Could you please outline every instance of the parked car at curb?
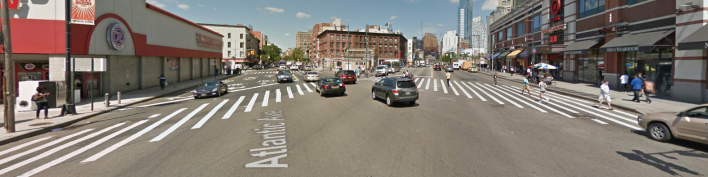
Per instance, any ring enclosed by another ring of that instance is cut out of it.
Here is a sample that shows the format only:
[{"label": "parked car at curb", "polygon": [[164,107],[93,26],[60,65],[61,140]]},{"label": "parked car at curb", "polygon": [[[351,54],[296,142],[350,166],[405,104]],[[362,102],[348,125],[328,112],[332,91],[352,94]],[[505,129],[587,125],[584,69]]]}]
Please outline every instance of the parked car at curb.
[{"label": "parked car at curb", "polygon": [[394,103],[407,102],[411,105],[415,105],[415,103],[419,97],[419,92],[414,81],[410,79],[406,78],[384,78],[377,82],[373,84],[371,91],[372,99],[375,100],[379,99],[384,99],[388,107],[393,106]]},{"label": "parked car at curb", "polygon": [[645,129],[649,137],[654,140],[665,142],[667,142],[673,139],[682,139],[705,144],[708,144],[708,104],[703,104],[677,113],[675,112],[662,112],[650,113],[643,115],[637,117],[637,122],[641,127]]},{"label": "parked car at curb", "polygon": [[341,70],[343,71],[338,71],[335,73],[335,77],[341,78],[343,83],[355,83],[357,82],[357,78],[355,72],[352,70]]},{"label": "parked car at curb", "polygon": [[309,71],[311,72],[307,72],[305,75],[304,81],[306,82],[311,81],[319,81],[320,79],[320,77],[318,73],[317,72]]},{"label": "parked car at curb", "polygon": [[317,84],[317,92],[320,93],[320,96],[323,96],[327,94],[333,94],[344,95],[346,91],[346,89],[345,85],[340,78],[334,77],[325,77],[320,80]]},{"label": "parked car at curb", "polygon": [[228,88],[226,84],[219,80],[214,80],[216,81],[208,81],[201,84],[196,88],[192,91],[192,93],[195,99],[198,99],[202,97],[215,96],[219,97],[224,94],[228,92]]},{"label": "parked car at curb", "polygon": [[292,73],[290,70],[284,69],[280,69],[276,71],[276,79],[277,83],[284,82],[294,82]]}]

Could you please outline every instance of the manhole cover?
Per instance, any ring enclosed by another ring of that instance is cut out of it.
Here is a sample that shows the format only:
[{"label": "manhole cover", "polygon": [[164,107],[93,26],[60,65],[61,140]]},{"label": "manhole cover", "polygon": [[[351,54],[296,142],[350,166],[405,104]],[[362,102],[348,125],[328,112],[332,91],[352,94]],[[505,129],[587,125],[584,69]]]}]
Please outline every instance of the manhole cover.
[{"label": "manhole cover", "polygon": [[44,122],[40,123],[31,124],[28,126],[41,126],[53,124],[54,123],[48,122]]}]

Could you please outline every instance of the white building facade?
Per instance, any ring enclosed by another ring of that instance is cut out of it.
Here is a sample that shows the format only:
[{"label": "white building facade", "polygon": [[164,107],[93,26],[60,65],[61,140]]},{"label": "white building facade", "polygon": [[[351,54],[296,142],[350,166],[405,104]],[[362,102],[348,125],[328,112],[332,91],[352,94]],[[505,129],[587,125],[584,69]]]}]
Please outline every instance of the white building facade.
[{"label": "white building facade", "polygon": [[259,52],[259,41],[257,37],[253,35],[250,28],[242,25],[231,25],[209,24],[200,23],[200,25],[217,32],[223,35],[223,41],[224,45],[222,50],[222,54],[224,61],[234,59],[237,61],[248,63],[253,63],[258,61],[255,57]]},{"label": "white building facade", "polygon": [[442,53],[452,52],[456,53],[457,52],[458,42],[458,37],[456,33],[456,31],[446,31],[448,32],[443,35],[442,44]]},{"label": "white building facade", "polygon": [[406,56],[407,62],[409,65],[413,63],[413,40],[408,40],[407,43]]}]

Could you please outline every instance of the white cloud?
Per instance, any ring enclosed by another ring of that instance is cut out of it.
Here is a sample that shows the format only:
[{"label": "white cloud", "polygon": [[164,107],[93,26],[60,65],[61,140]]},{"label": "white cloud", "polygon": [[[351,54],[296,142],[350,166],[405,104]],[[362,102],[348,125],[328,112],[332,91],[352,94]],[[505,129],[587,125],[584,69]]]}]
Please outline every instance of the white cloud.
[{"label": "white cloud", "polygon": [[496,9],[498,6],[498,0],[485,0],[485,1],[482,6],[481,9],[482,10],[496,10]]},{"label": "white cloud", "polygon": [[146,2],[150,4],[160,8],[163,8],[167,5],[156,0],[147,0]]},{"label": "white cloud", "polygon": [[398,16],[394,16],[390,17],[390,20],[396,19],[397,17]]},{"label": "white cloud", "polygon": [[444,24],[437,24],[437,26],[441,26],[440,27],[444,26]]},{"label": "white cloud", "polygon": [[196,4],[200,7],[205,7],[205,6],[201,4]]},{"label": "white cloud", "polygon": [[296,15],[297,18],[309,18],[312,16],[303,12],[297,12]]},{"label": "white cloud", "polygon": [[286,32],[285,36],[289,36],[291,34],[287,33]]},{"label": "white cloud", "polygon": [[451,3],[459,3],[459,0],[450,0]]},{"label": "white cloud", "polygon": [[178,8],[185,10],[189,10],[190,6],[186,4],[178,4],[180,3],[177,4]]},{"label": "white cloud", "polygon": [[284,12],[284,9],[281,9],[273,7],[265,7],[265,9],[271,11],[271,13],[280,13]]}]

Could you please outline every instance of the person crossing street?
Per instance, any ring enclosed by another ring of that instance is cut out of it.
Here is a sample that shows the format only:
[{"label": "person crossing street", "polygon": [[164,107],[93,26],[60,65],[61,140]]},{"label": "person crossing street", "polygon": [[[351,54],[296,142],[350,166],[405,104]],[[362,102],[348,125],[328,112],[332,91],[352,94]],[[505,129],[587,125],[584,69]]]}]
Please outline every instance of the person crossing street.
[{"label": "person crossing street", "polygon": [[522,90],[521,94],[523,95],[524,94],[524,90],[528,91],[528,94],[531,95],[530,90],[528,85],[529,81],[529,79],[528,81],[529,76],[525,76],[527,77],[524,77],[522,84]]},{"label": "person crossing street", "polygon": [[[539,83],[539,101],[537,102],[542,103],[544,98],[543,95],[545,93],[547,85],[545,81],[545,79],[541,79]],[[545,98],[546,102],[549,102],[550,100],[549,98]]]},{"label": "person crossing street", "polygon": [[603,81],[603,85],[600,86],[601,93],[599,99],[598,109],[602,109],[601,106],[603,102],[607,102],[609,110],[613,110],[611,104],[610,90],[608,85],[609,83],[607,80]]},{"label": "person crossing street", "polygon": [[494,79],[494,85],[497,85],[497,79],[498,81],[497,75],[495,72],[493,77]]},{"label": "person crossing street", "polygon": [[447,87],[451,86],[450,85],[449,83],[451,78],[451,74],[452,73],[448,72],[446,74],[447,83]]}]

